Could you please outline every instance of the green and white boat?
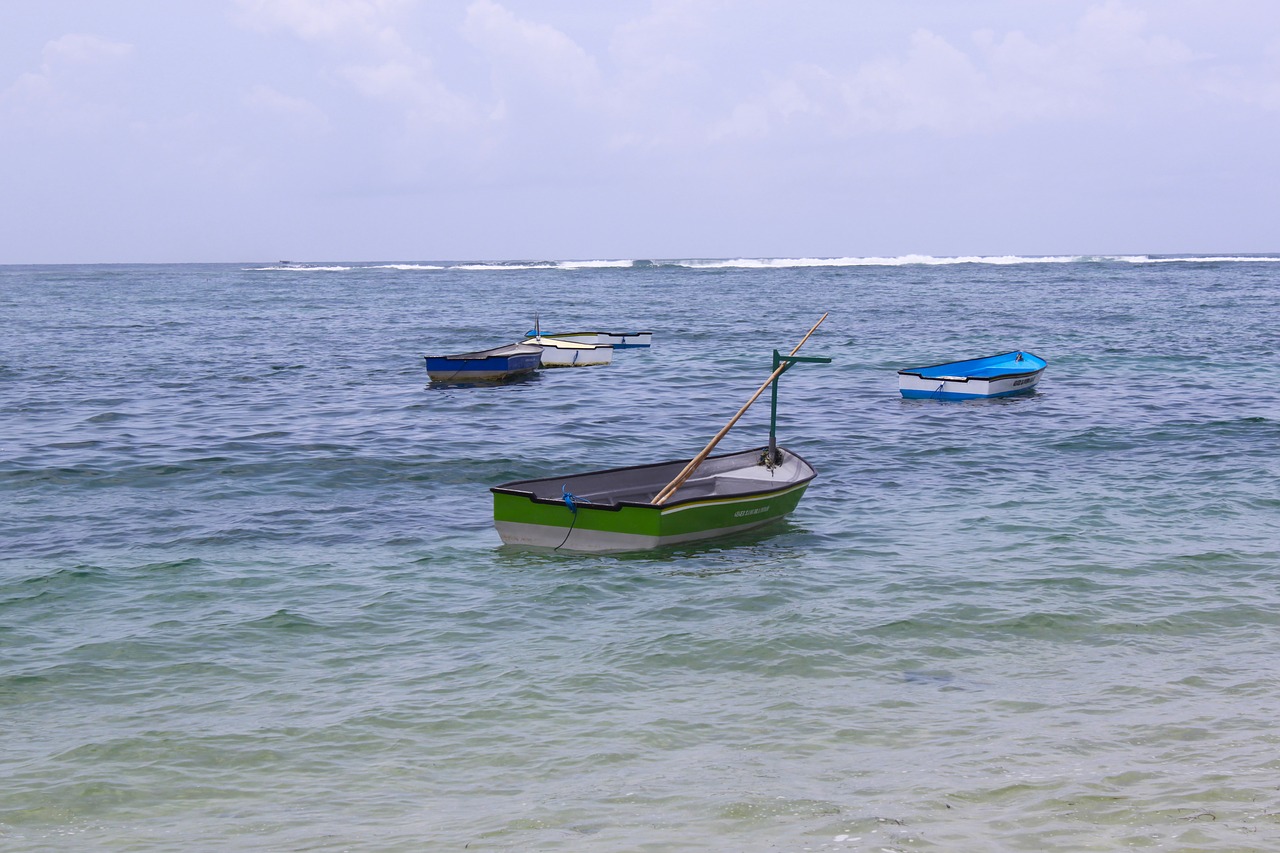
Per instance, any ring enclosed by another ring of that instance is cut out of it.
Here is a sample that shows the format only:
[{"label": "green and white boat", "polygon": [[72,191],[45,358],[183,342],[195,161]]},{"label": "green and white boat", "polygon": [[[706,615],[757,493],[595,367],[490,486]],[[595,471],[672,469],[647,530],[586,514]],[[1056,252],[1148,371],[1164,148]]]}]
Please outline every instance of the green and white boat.
[{"label": "green and white boat", "polygon": [[684,460],[509,483],[493,487],[495,526],[503,543],[581,552],[637,551],[719,537],[761,527],[785,517],[795,508],[817,472],[803,458],[783,448],[776,448],[771,465],[768,447],[706,458],[664,503],[655,503],[656,496],[689,464]]},{"label": "green and white boat", "polygon": [[[493,487],[495,527],[504,543],[579,552],[640,551],[740,533],[778,521],[794,510],[816,473],[806,460],[776,444],[777,379],[797,362],[830,362],[829,358],[803,358],[794,355],[826,317],[825,313],[787,357],[774,352],[774,372],[699,454],[691,459],[513,482]],[[710,452],[759,396],[769,387],[773,388],[769,446],[713,457]]]}]

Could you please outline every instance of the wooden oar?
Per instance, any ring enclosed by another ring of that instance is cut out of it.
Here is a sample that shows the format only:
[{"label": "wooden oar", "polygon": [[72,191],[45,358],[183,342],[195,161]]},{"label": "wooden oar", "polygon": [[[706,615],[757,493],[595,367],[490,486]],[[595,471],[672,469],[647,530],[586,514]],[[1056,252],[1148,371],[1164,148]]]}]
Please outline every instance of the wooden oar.
[{"label": "wooden oar", "polygon": [[[779,366],[731,419],[711,440],[698,455],[693,458],[677,476],[658,493],[652,501],[653,505],[660,505],[670,498],[706,458],[714,448],[756,400],[790,364],[784,363]],[[789,354],[794,356],[829,314],[825,313],[821,317]]]}]

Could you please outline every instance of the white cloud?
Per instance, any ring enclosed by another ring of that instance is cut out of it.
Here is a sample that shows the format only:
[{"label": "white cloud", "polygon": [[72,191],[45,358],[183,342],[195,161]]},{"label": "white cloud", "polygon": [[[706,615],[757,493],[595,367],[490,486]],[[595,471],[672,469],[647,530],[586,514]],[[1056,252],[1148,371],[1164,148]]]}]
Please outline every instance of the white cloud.
[{"label": "white cloud", "polygon": [[612,146],[653,151],[663,149],[673,150],[738,136],[749,138],[767,136],[773,123],[770,104],[741,99],[724,117],[723,105],[734,93],[752,87],[756,79],[746,72],[737,48],[720,55],[726,43],[735,43],[728,24],[737,19],[751,20],[757,11],[748,4],[723,0],[654,0],[645,15],[618,25],[609,44],[608,56],[615,71],[611,82]]},{"label": "white cloud", "polygon": [[723,0],[654,0],[647,15],[618,26],[610,45],[610,54],[619,65],[621,75],[628,87],[657,87],[667,84],[686,85],[690,77],[705,74],[704,66],[689,56],[705,44],[709,35],[722,28],[722,15],[733,15],[736,10],[727,8]]},{"label": "white cloud", "polygon": [[1146,15],[1117,0],[1108,0],[1103,4],[1092,7],[1086,11],[1075,33],[1064,42],[1067,47],[1078,52],[1084,65],[1090,65],[1100,70],[1116,70],[1126,68],[1155,69],[1182,64],[1193,58],[1194,54],[1185,46],[1173,39],[1158,34],[1146,35],[1148,21]]},{"label": "white cloud", "polygon": [[404,16],[414,5],[408,0],[236,0],[240,13],[238,20],[244,26],[263,33],[282,31],[304,41],[321,44],[341,59],[329,60],[334,78],[345,81],[362,97],[397,111],[403,122],[402,129],[410,134],[433,133],[439,128],[463,129],[476,123],[479,113],[475,106],[446,86],[436,74],[431,57],[413,48],[401,33],[412,30]]},{"label": "white cloud", "polygon": [[968,130],[990,110],[988,79],[971,57],[932,32],[921,30],[912,35],[905,59],[869,63],[840,85],[840,89],[850,126],[857,130],[894,131],[924,128],[935,130]]},{"label": "white cloud", "polygon": [[476,0],[468,6],[464,32],[470,40],[486,54],[502,88],[535,88],[541,95],[555,97],[566,96],[580,105],[588,105],[601,95],[603,83],[596,61],[581,47],[562,32],[549,25],[530,22],[519,18],[493,0]]},{"label": "white cloud", "polygon": [[402,43],[395,26],[397,15],[410,5],[406,0],[235,0],[240,12],[238,19],[242,25],[263,32],[270,32],[283,29],[305,40],[318,42],[379,44],[398,49]]},{"label": "white cloud", "polygon": [[71,33],[49,42],[44,46],[39,70],[25,73],[0,93],[0,108],[13,119],[65,130],[88,130],[99,125],[105,118],[115,113],[110,71],[132,57],[133,45],[113,41],[91,34]]},{"label": "white cloud", "polygon": [[838,136],[923,130],[947,134],[996,131],[1031,122],[1098,116],[1121,111],[1128,102],[1139,102],[1158,85],[1164,98],[1176,99],[1188,84],[1177,77],[1176,71],[1189,67],[1198,57],[1178,40],[1147,32],[1147,18],[1117,0],[1087,8],[1073,29],[1058,37],[1038,41],[1017,30],[998,36],[989,30],[976,30],[967,42],[956,42],[929,30],[917,30],[902,51],[862,63],[851,72],[811,63],[799,63],[777,78],[762,92],[733,108],[729,117],[711,129],[713,139],[781,132],[792,122],[804,118]]},{"label": "white cloud", "polygon": [[245,104],[256,111],[285,121],[301,129],[323,132],[331,129],[331,123],[323,111],[312,102],[304,98],[289,96],[267,85],[259,84],[251,88],[245,97]]},{"label": "white cloud", "polygon": [[85,66],[122,59],[133,54],[133,45],[115,42],[94,35],[78,34],[69,34],[47,44],[43,52],[44,62],[43,67],[44,73],[53,73],[56,69],[71,66]]},{"label": "white cloud", "polygon": [[1202,86],[1205,92],[1229,102],[1270,112],[1280,111],[1280,39],[1269,44],[1262,62],[1256,69],[1233,65],[1216,68]]},{"label": "white cloud", "polygon": [[472,103],[453,92],[436,77],[429,59],[411,54],[403,57],[372,64],[347,64],[338,71],[363,96],[391,105],[401,112],[410,130],[419,131],[441,128],[465,129],[477,121],[479,112]]}]

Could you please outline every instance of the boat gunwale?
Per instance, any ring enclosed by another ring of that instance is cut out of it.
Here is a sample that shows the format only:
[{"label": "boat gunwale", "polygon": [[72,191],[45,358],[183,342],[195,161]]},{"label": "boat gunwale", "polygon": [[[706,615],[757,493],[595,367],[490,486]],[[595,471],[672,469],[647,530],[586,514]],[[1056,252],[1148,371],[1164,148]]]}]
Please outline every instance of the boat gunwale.
[{"label": "boat gunwale", "polygon": [[514,356],[527,355],[534,355],[535,345],[518,342],[472,352],[446,355],[424,355],[424,359],[433,360],[445,360],[454,361],[458,360],[475,361],[494,359],[509,359]]},{"label": "boat gunwale", "polygon": [[[643,335],[648,335],[652,336],[654,332],[648,331],[618,332],[597,331],[586,330],[588,331],[564,332],[542,332],[540,336],[544,338],[560,338],[593,334],[596,335],[607,335],[617,337],[631,337]],[[526,339],[531,339],[538,336],[531,334],[526,336]]]},{"label": "boat gunwale", "polygon": [[[648,502],[621,500],[607,504],[584,501],[577,508],[618,512],[624,508],[632,508],[664,510],[696,503],[713,503],[761,497],[788,491],[798,486],[806,485],[816,478],[817,472],[809,462],[793,451],[779,447],[809,470],[808,475],[777,486],[731,495],[712,496],[697,495],[658,504]],[[580,472],[562,477],[543,477],[510,482],[489,488],[492,493],[525,498],[534,503],[549,505],[564,504],[563,497],[538,497],[533,491],[514,488],[527,484],[550,482],[584,476],[620,473],[644,469],[687,464],[686,458],[661,462]],[[707,457],[704,462],[766,451],[766,446]]]},{"label": "boat gunwale", "polygon": [[[972,381],[980,381],[991,382],[1018,377],[1025,377],[1034,376],[1044,372],[1044,367],[1034,370],[1017,372],[988,376],[926,376],[914,370],[898,370],[899,375],[914,376],[921,379],[931,381],[965,383]],[[931,368],[919,368],[916,370],[927,370]]]},{"label": "boat gunwale", "polygon": [[614,344],[589,344],[572,341],[556,339],[544,335],[536,338],[529,338],[521,342],[521,345],[527,345],[548,348],[568,350],[572,351],[608,349],[614,349]]}]

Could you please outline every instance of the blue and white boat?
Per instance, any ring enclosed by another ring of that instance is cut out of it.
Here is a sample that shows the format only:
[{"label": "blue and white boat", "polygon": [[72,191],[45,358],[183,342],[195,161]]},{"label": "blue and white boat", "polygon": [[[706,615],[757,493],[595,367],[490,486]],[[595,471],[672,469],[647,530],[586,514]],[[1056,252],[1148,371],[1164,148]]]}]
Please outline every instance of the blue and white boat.
[{"label": "blue and white boat", "polygon": [[[593,331],[591,332],[541,333],[541,337],[577,343],[596,345],[610,345],[616,349],[639,348],[650,348],[652,340],[652,331],[622,332],[607,332]],[[535,329],[528,332],[529,337],[537,336],[539,332]]]},{"label": "blue and white boat", "polygon": [[455,355],[425,356],[427,372],[433,382],[451,382],[500,381],[528,374],[540,367],[543,354],[543,347],[516,343],[480,351]]},{"label": "blue and white boat", "polygon": [[899,370],[899,387],[903,398],[922,398],[942,400],[958,400],[1001,397],[1032,392],[1047,366],[1047,362],[1031,353],[1023,351],[1014,351],[981,358]]}]

